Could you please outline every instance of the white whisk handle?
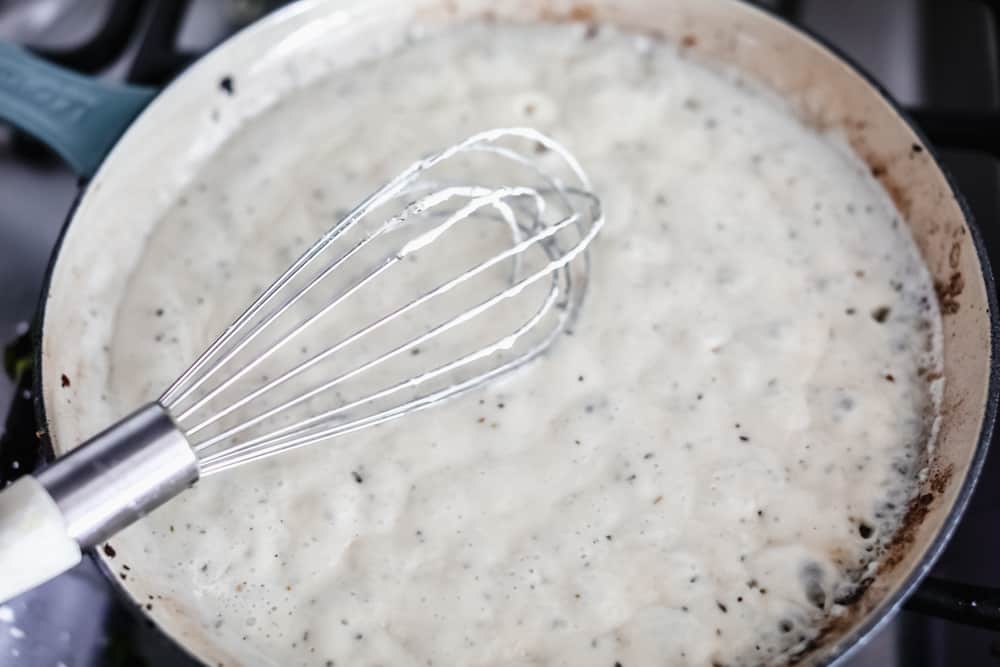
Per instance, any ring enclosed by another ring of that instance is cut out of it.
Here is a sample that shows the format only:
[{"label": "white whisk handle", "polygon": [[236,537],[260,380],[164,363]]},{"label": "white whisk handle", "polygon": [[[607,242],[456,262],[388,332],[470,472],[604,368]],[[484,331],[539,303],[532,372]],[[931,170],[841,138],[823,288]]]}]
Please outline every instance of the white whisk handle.
[{"label": "white whisk handle", "polygon": [[61,510],[43,486],[34,477],[22,477],[0,492],[0,602],[5,601],[42,583],[73,567],[81,560],[81,550],[76,541],[68,534]]},{"label": "white whisk handle", "polygon": [[164,407],[154,403],[141,408],[48,466],[35,477],[19,480],[0,493],[0,601],[23,591],[73,566],[80,558],[80,549],[98,544],[189,487],[199,478],[198,461],[187,440]]}]

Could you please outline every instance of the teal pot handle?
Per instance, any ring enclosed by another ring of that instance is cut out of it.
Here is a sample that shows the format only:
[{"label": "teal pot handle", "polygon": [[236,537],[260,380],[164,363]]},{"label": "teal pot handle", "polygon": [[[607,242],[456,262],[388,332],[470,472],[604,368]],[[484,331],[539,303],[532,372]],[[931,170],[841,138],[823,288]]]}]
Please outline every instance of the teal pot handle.
[{"label": "teal pot handle", "polygon": [[91,177],[101,162],[129,125],[155,95],[156,91],[149,88],[110,84],[73,73],[53,65],[17,46],[0,41],[0,121],[6,121],[42,142],[63,158],[76,173],[85,177]]}]

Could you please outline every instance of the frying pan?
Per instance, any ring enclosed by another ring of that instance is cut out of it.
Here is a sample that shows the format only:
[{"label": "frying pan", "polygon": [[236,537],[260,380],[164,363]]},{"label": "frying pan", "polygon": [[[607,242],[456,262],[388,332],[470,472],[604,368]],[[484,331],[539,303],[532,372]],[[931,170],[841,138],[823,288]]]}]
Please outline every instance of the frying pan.
[{"label": "frying pan", "polygon": [[[560,0],[366,0],[302,0],[243,31],[204,57],[154,98],[151,91],[105,87],[56,70],[9,46],[0,46],[0,116],[45,141],[83,176],[91,177],[78,200],[53,261],[40,314],[38,357],[42,427],[54,452],[61,453],[112,420],[97,400],[108,374],[99,340],[110,338],[110,317],[92,311],[92,303],[116,303],[139,257],[143,241],[180,187],[245,120],[333,68],[349,66],[365,45],[392,43],[417,22],[429,31],[487,13],[499,19],[606,22],[672,39],[691,57],[738,68],[776,91],[813,127],[842,134],[892,198],[912,232],[934,280],[943,314],[944,388],[940,425],[927,476],[873,576],[838,618],[795,660],[825,665],[844,657],[886,622],[929,571],[963,513],[984,460],[997,408],[996,295],[982,242],[962,202],[925,141],[884,94],[842,58],[810,36],[760,10],[733,0],[599,0],[584,4]],[[214,642],[211,632],[162,604],[147,615],[198,659],[210,664],[247,664]],[[149,592],[141,580],[111,578],[139,607]],[[95,556],[113,573],[112,557],[101,550]],[[69,370],[74,380],[70,387],[61,378]]]}]

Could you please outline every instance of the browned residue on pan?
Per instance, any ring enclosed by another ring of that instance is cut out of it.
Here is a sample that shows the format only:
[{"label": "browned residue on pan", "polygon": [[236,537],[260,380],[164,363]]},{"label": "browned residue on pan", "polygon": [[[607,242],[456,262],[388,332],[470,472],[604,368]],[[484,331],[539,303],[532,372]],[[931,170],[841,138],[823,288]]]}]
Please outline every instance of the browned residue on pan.
[{"label": "browned residue on pan", "polygon": [[950,465],[933,473],[925,486],[924,492],[910,501],[903,519],[902,524],[888,545],[881,560],[877,575],[881,574],[893,568],[900,563],[911,550],[916,540],[916,535],[918,530],[936,498],[944,492],[952,478],[954,471]]},{"label": "browned residue on pan", "polygon": [[931,490],[935,493],[942,494],[948,486],[953,476],[953,467],[949,465],[946,469],[933,476],[930,481]]},{"label": "browned residue on pan", "polygon": [[581,3],[570,7],[568,11],[562,12],[555,10],[550,7],[544,7],[539,10],[539,16],[542,20],[549,21],[563,21],[594,22],[597,16],[597,12],[592,4]]},{"label": "browned residue on pan", "polygon": [[841,634],[849,628],[857,619],[860,614],[854,613],[848,613],[833,619],[822,628],[816,636],[807,642],[803,648],[792,655],[788,657],[787,665],[797,665],[810,658],[816,650],[824,647],[828,640]]},{"label": "browned residue on pan", "polygon": [[[869,166],[872,176],[877,179],[905,220],[911,223],[914,210],[910,187],[897,181],[893,174],[893,168],[897,162],[910,159],[924,152],[920,145],[914,144],[901,153],[890,156],[877,156],[869,149],[863,135],[864,125],[859,122],[844,121],[843,127],[848,133],[851,145]],[[960,310],[959,298],[965,286],[964,276],[958,269],[961,257],[961,243],[956,240],[950,246],[947,256],[949,274],[945,274],[946,269],[942,266],[935,272],[934,287],[942,316],[953,315]],[[917,237],[918,244],[929,242],[931,238],[950,230],[932,220],[927,226],[926,238]],[[952,237],[962,236],[963,229],[952,229]],[[923,256],[928,256],[927,249],[922,247]]]},{"label": "browned residue on pan", "polygon": [[951,273],[947,281],[935,280],[934,285],[935,292],[937,295],[942,315],[949,315],[958,312],[960,305],[956,298],[962,293],[965,285],[964,279],[961,272],[956,271]]},{"label": "browned residue on pan", "polygon": [[570,20],[588,22],[594,20],[596,13],[593,6],[588,4],[580,4],[572,7],[569,12],[568,16]]},{"label": "browned residue on pan", "polygon": [[850,143],[857,153],[869,166],[872,176],[878,180],[904,218],[908,218],[912,212],[912,201],[906,184],[897,182],[893,177],[892,170],[894,163],[898,160],[909,157],[911,151],[906,151],[905,155],[884,156],[876,155],[869,147],[864,135],[866,124],[862,122],[853,122],[847,121],[844,126],[848,133]]},{"label": "browned residue on pan", "polygon": [[958,269],[961,253],[961,246],[959,242],[955,240],[950,248],[948,256],[949,267],[954,270]]},{"label": "browned residue on pan", "polygon": [[894,182],[883,173],[878,179],[898,210],[906,217],[910,215],[912,207],[912,200],[904,187]]},{"label": "browned residue on pan", "polygon": [[909,502],[900,526],[889,543],[885,545],[879,557],[879,566],[874,576],[861,580],[849,596],[837,600],[837,603],[846,607],[846,613],[831,618],[820,630],[819,634],[793,655],[789,656],[789,665],[799,664],[810,659],[816,650],[825,648],[830,639],[841,635],[870,613],[881,602],[888,591],[886,587],[886,574],[901,564],[911,552],[918,539],[918,533],[921,525],[931,510],[938,496],[944,493],[953,475],[953,468],[949,466],[933,473],[922,486],[922,491]]},{"label": "browned residue on pan", "polygon": [[[829,618],[816,636],[788,658],[788,665],[807,663],[815,657],[816,652],[827,649],[830,641],[842,636],[859,622],[871,614],[895,586],[889,574],[906,561],[920,545],[922,525],[952,481],[954,470],[951,464],[935,469],[932,460],[930,477],[920,484],[918,493],[907,505],[899,526],[889,541],[882,546],[877,557],[878,566],[875,574],[859,581],[851,594],[836,601],[845,607],[845,613]],[[913,208],[907,187],[893,180],[892,167],[894,161],[872,156],[863,150],[865,144],[862,136],[853,133],[864,129],[864,122],[843,124],[844,129],[849,130],[852,147],[867,163],[873,176],[878,180],[906,221],[912,222]],[[957,270],[961,257],[960,240],[951,244],[947,257],[948,269],[941,267],[938,274],[947,273],[946,280],[935,280],[935,288],[943,315],[954,314],[960,308],[956,299],[962,292],[965,285],[961,272]],[[930,383],[941,378],[939,371],[927,371],[924,379]],[[914,144],[901,158],[922,153],[923,149]],[[941,234],[946,229],[930,225],[933,234]],[[942,407],[941,415],[945,416],[957,406]],[[956,238],[965,234],[963,229],[952,230],[952,236]]]}]

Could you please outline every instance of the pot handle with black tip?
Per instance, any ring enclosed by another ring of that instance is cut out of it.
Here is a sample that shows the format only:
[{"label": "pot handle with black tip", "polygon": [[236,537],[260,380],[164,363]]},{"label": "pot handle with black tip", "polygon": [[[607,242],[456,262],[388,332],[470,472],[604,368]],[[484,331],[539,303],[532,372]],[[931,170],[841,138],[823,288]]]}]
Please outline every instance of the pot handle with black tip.
[{"label": "pot handle with black tip", "polygon": [[973,585],[928,577],[915,590],[903,607],[909,611],[947,620],[964,625],[970,625],[996,631],[1000,630],[1000,589],[994,587]]},{"label": "pot handle with black tip", "polygon": [[42,142],[63,158],[76,173],[84,177],[90,177],[126,129],[157,93],[151,88],[114,84],[79,75],[49,63],[18,46],[0,40],[0,121],[6,121]]}]

